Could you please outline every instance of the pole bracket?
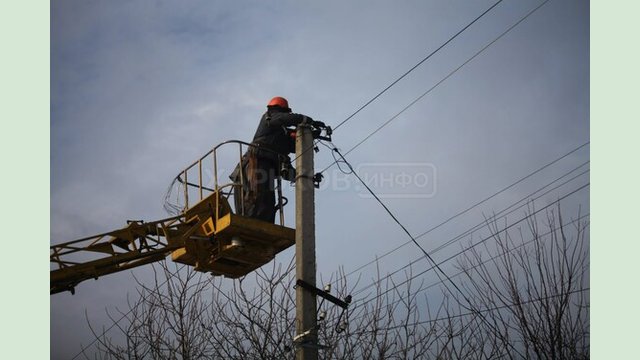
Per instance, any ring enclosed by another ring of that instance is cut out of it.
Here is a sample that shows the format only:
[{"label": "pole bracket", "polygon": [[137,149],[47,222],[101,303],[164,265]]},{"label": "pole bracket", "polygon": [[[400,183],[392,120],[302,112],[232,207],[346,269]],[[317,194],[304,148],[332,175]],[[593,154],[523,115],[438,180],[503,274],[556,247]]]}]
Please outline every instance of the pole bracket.
[{"label": "pole bracket", "polygon": [[348,297],[344,301],[332,295],[327,292],[316,287],[300,279],[296,279],[296,286],[299,286],[308,291],[327,300],[344,309],[346,309],[351,301],[351,296],[346,296]]}]

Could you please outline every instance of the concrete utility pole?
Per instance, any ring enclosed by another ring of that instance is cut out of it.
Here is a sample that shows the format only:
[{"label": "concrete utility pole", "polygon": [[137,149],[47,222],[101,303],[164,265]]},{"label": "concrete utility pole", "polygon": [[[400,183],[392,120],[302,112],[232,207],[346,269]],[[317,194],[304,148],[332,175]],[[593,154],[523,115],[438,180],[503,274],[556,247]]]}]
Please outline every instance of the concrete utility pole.
[{"label": "concrete utility pole", "polygon": [[[311,126],[302,124],[297,127],[296,140],[296,170],[297,174],[296,183],[296,273],[297,279],[302,280],[315,287],[316,283],[315,235],[314,172],[314,146]],[[294,340],[298,345],[296,349],[296,360],[318,360],[317,313],[316,295],[300,286],[296,290],[296,336]]]}]

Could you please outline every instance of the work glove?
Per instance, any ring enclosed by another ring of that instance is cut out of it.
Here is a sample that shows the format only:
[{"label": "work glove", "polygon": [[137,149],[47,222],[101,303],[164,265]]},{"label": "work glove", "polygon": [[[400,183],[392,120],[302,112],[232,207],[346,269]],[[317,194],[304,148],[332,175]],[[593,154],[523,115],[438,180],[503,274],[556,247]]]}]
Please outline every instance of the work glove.
[{"label": "work glove", "polygon": [[312,124],[314,127],[319,128],[326,128],[326,126],[324,122],[318,121],[313,121]]}]

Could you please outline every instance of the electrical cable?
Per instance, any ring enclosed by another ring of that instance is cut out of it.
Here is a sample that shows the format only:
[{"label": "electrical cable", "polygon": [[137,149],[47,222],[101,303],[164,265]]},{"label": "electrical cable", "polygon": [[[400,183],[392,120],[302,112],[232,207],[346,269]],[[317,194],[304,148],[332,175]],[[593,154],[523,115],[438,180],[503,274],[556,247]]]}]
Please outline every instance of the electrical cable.
[{"label": "electrical cable", "polygon": [[[434,55],[451,42],[457,37],[470,27],[504,0],[499,0],[491,6],[446,41],[411,68],[395,80],[363,105],[332,129],[336,130],[351,119],[361,111],[373,102],[408,75]],[[316,146],[317,142],[315,144],[304,150],[301,154],[296,156],[292,161],[294,161],[302,154],[312,149]]]},{"label": "electrical cable", "polygon": [[[468,298],[459,286],[453,280],[425,250],[416,240],[402,223],[397,218],[377,195],[362,179],[355,171],[352,166],[334,145],[332,150],[339,155],[341,159],[349,168],[352,173],[385,210],[388,214],[401,228],[410,238],[413,243],[420,249],[426,259],[433,264],[433,267],[437,270],[436,274],[451,295],[455,296],[453,291],[448,287],[440,275],[441,274],[446,278],[447,282],[453,286],[457,292],[466,302],[470,306],[472,306],[472,302]],[[493,327],[493,325],[479,312],[471,308],[467,308],[464,304],[459,304],[463,307],[476,313],[488,326]],[[513,350],[519,353],[516,349],[512,347]]]},{"label": "electrical cable", "polygon": [[[387,212],[390,216],[402,229],[411,239],[414,244],[421,250],[425,257],[437,269],[436,274],[443,282],[443,284],[449,293],[453,296],[455,296],[453,291],[448,287],[440,275],[441,274],[446,278],[447,282],[453,286],[457,292],[466,302],[471,307],[472,303],[455,281],[450,277],[420,245],[406,228],[382,201],[360,177],[354,170],[350,163],[344,158],[337,148],[334,147],[333,151],[335,151],[344,161],[356,177],[370,193]],[[493,326],[480,312],[475,311],[488,326],[493,328]],[[473,308],[469,308],[462,304],[459,305],[468,310],[473,311]],[[519,354],[519,352],[512,346],[510,347]]]},{"label": "electrical cable", "polygon": [[333,130],[336,130],[351,119],[370,104],[377,99],[392,87],[414,70],[421,65],[439,51],[461,34],[463,32],[480,19],[498,5],[503,0],[499,0],[469,23],[436,49],[403,74],[389,85],[368,101],[357,110],[338,124]]},{"label": "electrical cable", "polygon": [[[372,301],[377,300],[381,298],[388,293],[395,290],[401,286],[410,283],[418,277],[434,269],[434,267],[431,267],[420,272],[408,278],[401,282],[396,284],[392,287],[387,289],[371,298],[363,298],[353,302],[353,309],[357,309]],[[480,242],[462,250],[455,254],[441,261],[439,264],[443,264],[452,260],[479,245],[487,241],[490,237],[484,239]],[[415,292],[414,294],[421,292],[425,292],[429,289],[439,284],[443,284],[443,280],[438,280],[430,285]],[[526,245],[536,240],[535,238],[518,246],[521,247]],[[457,277],[464,272],[462,271],[450,276],[453,278]],[[550,235],[552,231],[539,235],[542,236]],[[397,304],[401,299],[390,304],[391,305]],[[577,221],[589,215],[588,214],[580,217]],[[492,258],[484,262],[492,260]]]},{"label": "electrical cable", "polygon": [[[525,203],[508,212],[506,211],[522,202],[560,180],[589,163],[589,160],[559,177],[530,194],[517,201],[505,209],[502,210],[492,217],[505,216],[512,213],[526,205]],[[462,238],[482,227],[484,223],[482,222],[478,224],[453,238],[431,252],[433,254],[453,243],[457,240]],[[419,261],[419,259],[417,259],[379,280],[352,293],[353,297],[357,295],[387,278],[412,265]],[[532,200],[534,201],[546,195],[564,185],[589,172],[588,169],[557,186],[543,193]],[[426,231],[415,238],[417,239],[427,234],[430,231]],[[336,282],[347,277],[349,275],[345,275],[344,277],[335,281]],[[399,247],[401,247],[412,242],[409,241]],[[330,147],[326,144],[323,143],[324,146]],[[378,261],[379,257],[375,259]]]},{"label": "electrical cable", "polygon": [[[353,303],[353,309],[361,308],[364,305],[372,301],[380,299],[383,296],[405,284],[409,283],[418,277],[433,269],[435,267],[431,267],[411,277],[400,283],[396,284],[392,287],[380,293],[369,299],[359,299]],[[506,254],[537,240],[554,232],[562,228],[562,225],[561,225],[539,236],[538,238],[534,238],[502,254],[497,255],[487,260],[476,266],[483,264],[495,258]],[[442,264],[455,258],[492,238],[492,235],[467,248],[462,250],[446,259],[442,260],[439,264]],[[429,289],[444,282],[440,280],[424,288],[421,288],[414,292],[414,295],[421,292],[425,292]],[[589,214],[585,214],[567,224],[573,224],[589,216]],[[507,228],[510,228],[517,223],[521,222],[524,220],[528,219],[528,216],[511,225]],[[451,277],[457,277],[465,271],[460,271]],[[401,299],[391,303],[390,306],[397,304]],[[359,316],[354,319],[363,318]]]},{"label": "electrical cable", "polygon": [[[428,90],[375,130],[348,151],[347,154],[352,151],[408,109],[467,64],[525,20],[549,1],[545,0],[526,14],[526,15],[508,28],[497,37],[478,51],[471,57],[451,72]],[[529,177],[526,177],[519,180],[515,183],[493,195],[473,205],[469,208],[453,216],[422,234],[421,236],[436,229],[463,214],[503,192],[523,181]],[[371,190],[355,172],[349,164],[349,169],[386,210],[411,238],[412,240],[400,246],[403,246],[413,241],[426,255],[426,253],[404,227],[375,194]],[[590,143],[588,141],[564,156],[549,164],[539,169],[528,176],[531,176],[585,146]],[[345,275],[345,277],[350,275],[376,261],[377,259],[368,263]],[[344,163],[348,164],[345,158],[334,145],[334,151],[337,152]],[[340,161],[334,156],[334,162],[320,172],[323,173],[334,164],[336,164]],[[350,117],[346,119],[334,128],[336,129],[362,109],[360,109]],[[399,249],[395,248],[381,257],[383,257]]]},{"label": "electrical cable", "polygon": [[[532,239],[523,243],[507,251],[500,254],[494,256],[484,261],[479,264],[484,264],[489,261],[495,260],[499,256],[505,255],[517,249],[525,246],[537,240],[536,237]],[[590,213],[587,213],[566,224],[568,225],[580,221],[585,218],[590,216]],[[421,290],[425,291],[439,284],[439,282],[435,282]],[[454,278],[462,274],[465,271],[461,271],[453,275]],[[551,234],[551,231],[540,235],[541,236],[545,236]],[[558,230],[561,228],[557,227],[553,230]],[[446,259],[441,262],[447,261],[451,259]],[[463,253],[461,252],[455,255],[460,255]]]},{"label": "electrical cable", "polygon": [[[483,313],[495,311],[513,307],[551,299],[583,292],[590,291],[589,287],[570,291],[562,294],[557,294],[539,298],[526,300],[516,304],[507,304],[490,308],[479,310],[478,311]],[[365,330],[352,333],[353,334],[367,333],[375,331],[390,330],[401,328],[405,326],[414,326],[437,322],[440,321],[444,321],[467,316],[474,315],[476,312],[469,312],[465,313],[438,318],[420,321],[409,324],[404,324],[392,326],[385,328],[373,330]]]},{"label": "electrical cable", "polygon": [[[346,156],[355,149],[398,117],[403,113],[410,108],[458,71],[463,67],[470,62],[496,42],[525,20],[536,11],[548,2],[550,0],[546,0],[540,4],[529,12],[522,18],[511,26],[492,41],[482,48],[471,57],[459,66],[422,94],[385,122],[364,138],[344,154]],[[323,169],[320,173],[324,172],[336,163],[334,162]]]},{"label": "electrical cable", "polygon": [[[528,199],[533,195],[539,192],[545,188],[561,179],[584,165],[584,164],[566,174],[528,195],[524,197],[492,216],[492,218],[503,217],[511,214],[521,208],[528,204],[524,201]],[[470,228],[449,240],[438,247],[430,251],[431,255],[440,251],[467,236],[472,234],[486,225],[485,222],[481,222]],[[554,187],[534,198],[530,201],[535,201],[589,172],[589,170],[586,170],[564,182]],[[406,268],[411,266],[419,261],[421,259],[416,259],[382,278],[378,282],[392,276]],[[375,282],[351,293],[355,296],[364,290],[375,285]],[[521,203],[522,204],[507,212],[506,211]],[[422,237],[425,233],[422,235],[418,235],[416,239]]]},{"label": "electrical cable", "polygon": [[[546,169],[571,155],[591,143],[588,141],[583,144],[571,150],[563,155],[540,167],[487,197],[477,202],[425,231],[417,236],[416,238],[422,237],[445,225],[455,219],[484,203],[492,199]],[[344,275],[344,278],[350,276],[381,259],[393,253],[403,247],[411,243],[411,241],[408,241],[388,251],[375,259],[364,264]]]},{"label": "electrical cable", "polygon": [[388,214],[401,228],[405,233],[417,247],[421,250],[425,257],[432,261],[433,261],[430,256],[415,239],[413,236],[386,205],[378,196],[355,171],[352,166],[342,155],[338,149],[334,146],[332,150],[340,156],[342,161],[348,166],[351,172],[377,201],[385,210]]},{"label": "electrical cable", "polygon": [[[556,205],[556,203],[552,203],[543,208],[513,223],[496,233],[489,236],[458,252],[439,262],[439,266],[450,261],[481,244],[485,243],[499,233],[504,232],[518,224],[528,219],[542,210],[546,209],[551,206]],[[421,276],[434,269],[434,266],[416,274],[397,284],[393,287],[384,291],[370,299],[361,299],[353,302],[353,308],[357,308],[381,297],[387,293],[397,288],[414,280],[418,277]],[[561,226],[555,227],[557,228],[552,229],[547,232],[540,235],[540,237],[546,236],[561,228]],[[585,188],[588,185],[584,185],[577,189],[566,195],[563,199]],[[438,281],[419,291],[422,292],[438,284],[442,283],[442,281]],[[574,223],[589,215],[589,214],[581,216],[577,219],[570,222],[568,224]],[[535,241],[535,238],[527,242],[528,243]],[[452,276],[453,277],[460,275],[460,272]]]}]

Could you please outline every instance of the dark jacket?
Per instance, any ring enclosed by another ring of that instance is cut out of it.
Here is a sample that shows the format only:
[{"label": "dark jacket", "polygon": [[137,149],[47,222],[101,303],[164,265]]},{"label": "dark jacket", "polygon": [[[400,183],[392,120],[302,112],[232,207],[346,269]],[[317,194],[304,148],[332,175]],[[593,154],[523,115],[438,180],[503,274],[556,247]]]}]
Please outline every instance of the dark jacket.
[{"label": "dark jacket", "polygon": [[[288,135],[284,127],[292,127],[304,122],[312,124],[313,120],[309,117],[304,115],[292,113],[276,108],[268,110],[262,117],[259,124],[253,139],[253,143],[274,151],[281,155],[287,156],[290,153],[295,153],[295,139]],[[259,156],[272,158],[265,152],[260,152]]]}]

